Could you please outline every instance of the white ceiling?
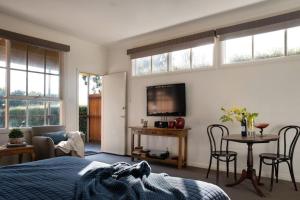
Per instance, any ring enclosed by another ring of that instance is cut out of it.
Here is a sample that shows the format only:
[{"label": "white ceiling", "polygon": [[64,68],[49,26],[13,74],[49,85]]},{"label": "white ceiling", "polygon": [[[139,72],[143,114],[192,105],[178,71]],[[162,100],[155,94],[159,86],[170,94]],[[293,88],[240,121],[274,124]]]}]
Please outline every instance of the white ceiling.
[{"label": "white ceiling", "polygon": [[88,40],[96,42],[100,44],[107,43],[135,36],[164,28],[192,20],[237,8],[264,1],[262,0],[0,0],[0,12],[13,16],[60,31]]}]

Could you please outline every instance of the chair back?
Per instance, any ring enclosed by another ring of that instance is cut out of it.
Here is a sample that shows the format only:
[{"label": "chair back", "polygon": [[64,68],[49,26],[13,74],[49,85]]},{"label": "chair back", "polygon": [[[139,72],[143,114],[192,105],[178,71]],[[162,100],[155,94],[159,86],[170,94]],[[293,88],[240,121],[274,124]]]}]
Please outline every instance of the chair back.
[{"label": "chair back", "polygon": [[33,138],[35,136],[42,136],[48,133],[60,131],[65,131],[65,126],[59,125],[51,125],[47,126],[33,126],[32,129],[32,134]]},{"label": "chair back", "polygon": [[[296,144],[300,135],[300,128],[299,126],[291,125],[290,126],[286,126],[280,129],[279,134],[278,132],[279,138],[277,144],[277,154],[279,155],[280,153],[284,155],[284,156],[288,156],[292,161]],[[281,142],[283,142],[283,152],[281,152],[280,145]],[[291,138],[291,141],[288,141],[288,138]],[[293,134],[294,132],[294,136],[289,134]],[[286,144],[289,143],[289,146]],[[290,137],[291,135],[292,137],[292,138]]]},{"label": "chair back", "polygon": [[[223,146],[225,146],[225,152],[226,151],[228,151],[228,141],[224,142],[223,137],[229,135],[229,131],[227,127],[223,125],[219,124],[212,124],[207,127],[207,132],[209,139],[210,144],[210,148],[211,152],[217,151],[221,151],[224,149]],[[218,143],[216,142],[217,136],[218,134],[218,139],[221,141]]]}]

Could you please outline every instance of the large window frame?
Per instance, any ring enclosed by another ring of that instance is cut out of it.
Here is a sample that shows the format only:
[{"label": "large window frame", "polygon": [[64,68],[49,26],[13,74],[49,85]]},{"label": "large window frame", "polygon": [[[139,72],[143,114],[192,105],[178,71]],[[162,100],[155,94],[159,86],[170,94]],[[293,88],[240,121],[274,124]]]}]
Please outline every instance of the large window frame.
[{"label": "large window frame", "polygon": [[[136,74],[135,69],[134,61],[140,58],[135,58],[131,59],[132,63],[131,62],[132,77],[143,77],[145,76],[156,75],[174,73],[189,72],[207,70],[211,70],[228,66],[241,66],[258,63],[271,62],[289,59],[300,59],[300,49],[289,49],[288,44],[289,39],[288,32],[292,28],[300,29],[300,25],[290,27],[279,29],[271,31],[260,32],[255,34],[240,36],[243,37],[251,37],[251,58],[244,60],[235,62],[227,63],[225,61],[225,47],[226,40],[221,40],[217,37],[215,37],[214,43],[209,43],[213,45],[212,61],[212,65],[203,66],[196,68],[192,68],[193,64],[192,59],[193,54],[191,48],[188,48],[190,52],[190,62],[189,66],[185,69],[179,70],[170,70],[170,63],[171,63],[170,59],[172,52],[166,52],[167,56],[167,71],[159,72],[152,72],[152,56],[156,55],[146,56],[151,58],[151,66],[150,73],[142,74]],[[255,46],[254,37],[260,34],[264,34],[273,32],[274,31],[284,31],[283,44],[284,44],[283,49],[283,54],[279,56],[270,56],[255,58],[255,52],[254,54]],[[237,36],[229,39],[234,39],[241,38]],[[205,46],[204,44],[198,46]],[[295,52],[291,52],[294,50]],[[160,53],[163,54],[165,53]]]},{"label": "large window frame", "polygon": [[[181,49],[177,51],[167,52],[139,58],[131,59],[131,66],[132,76],[136,77],[154,75],[164,74],[169,73],[188,72],[198,70],[204,70],[213,68],[215,65],[215,57],[216,51],[215,49],[216,43],[207,43],[209,44],[205,44],[197,46],[191,48]],[[210,64],[204,65],[194,66],[193,60],[194,52],[193,54],[193,49],[195,49],[199,47],[203,47],[211,45],[211,49],[212,59]],[[172,53],[177,52],[179,51],[188,51],[189,56],[189,60],[188,65],[187,64],[184,68],[176,69],[172,69]],[[164,71],[158,72],[154,72],[153,69],[153,58],[154,56],[163,55],[161,54],[166,54],[167,58],[167,63],[166,70]],[[147,58],[150,57],[150,66],[149,73],[144,73],[138,74],[136,68],[136,60],[138,59],[142,59]]]},{"label": "large window frame", "polygon": [[[34,116],[30,116],[30,106],[33,106],[32,102],[39,103],[37,102],[42,102],[42,106],[44,111],[43,118],[43,124],[36,124],[41,126],[46,125],[57,125],[62,124],[62,74],[62,56],[61,52],[55,50],[38,47],[32,45],[19,42],[15,42],[13,43],[21,44],[26,46],[26,69],[21,69],[11,68],[11,46],[13,41],[9,40],[5,40],[5,56],[6,66],[0,66],[0,68],[6,70],[5,91],[5,95],[0,97],[5,103],[5,123],[4,127],[1,127],[0,130],[18,127],[30,127],[29,118]],[[25,123],[18,126],[10,126],[10,101],[15,101],[25,101],[25,106],[26,118]],[[26,88],[25,95],[17,95],[11,94],[11,71],[17,72],[21,72],[26,73]],[[29,52],[28,49],[32,47],[41,49],[44,53],[43,54],[43,71],[37,71],[29,70],[29,55],[28,57]],[[29,89],[28,87],[29,83],[29,73],[34,74],[43,75],[44,84],[43,87],[43,95],[28,95]],[[48,70],[46,65],[47,56],[49,52],[53,52],[57,53],[58,57],[58,72],[54,73]],[[55,96],[47,96],[47,83],[46,82],[48,77],[58,78],[58,94]],[[59,114],[52,116],[53,108],[58,109]],[[54,118],[58,117],[58,123],[52,124]],[[55,104],[59,106],[51,107]]]}]

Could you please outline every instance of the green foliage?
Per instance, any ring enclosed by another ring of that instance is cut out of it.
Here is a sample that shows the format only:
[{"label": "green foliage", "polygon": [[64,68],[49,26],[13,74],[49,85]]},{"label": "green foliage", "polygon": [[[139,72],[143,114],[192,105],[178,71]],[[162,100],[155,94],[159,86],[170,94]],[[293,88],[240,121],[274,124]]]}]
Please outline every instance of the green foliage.
[{"label": "green foliage", "polygon": [[[25,123],[26,117],[26,108],[23,106],[18,106],[16,107],[11,107],[9,112],[10,116],[9,123],[10,127],[17,127],[24,126],[27,124]],[[31,108],[29,114],[29,118],[28,125],[31,126],[35,126],[44,125],[44,108],[42,107],[37,106]],[[47,115],[47,124],[52,125],[57,125],[61,122],[59,122],[60,112],[60,108],[58,107],[51,107],[50,110],[50,115]]]},{"label": "green foliage", "polygon": [[12,129],[9,134],[9,138],[20,138],[24,137],[24,133],[19,129]]},{"label": "green foliage", "polygon": [[251,60],[251,57],[249,56],[240,55],[236,55],[230,59],[229,63],[237,63]]},{"label": "green foliage", "polygon": [[79,131],[80,131],[87,135],[87,106],[79,106]]},{"label": "green foliage", "polygon": [[244,114],[247,119],[249,121],[251,121],[255,119],[258,115],[258,113],[252,113],[248,112],[246,108],[244,107],[233,107],[229,109],[225,109],[223,106],[221,109],[224,113],[220,118],[221,121],[224,122],[229,122],[227,121],[233,122],[235,120],[239,122],[241,122]]},{"label": "green foliage", "polygon": [[92,77],[92,81],[96,84],[90,89],[92,90],[94,94],[99,93],[100,93],[102,85],[102,81],[101,76],[97,75],[96,75]]},{"label": "green foliage", "polygon": [[280,50],[275,49],[271,52],[265,53],[255,55],[255,59],[264,59],[268,58],[277,57],[283,56],[283,52]]},{"label": "green foliage", "polygon": [[294,49],[289,49],[288,51],[288,55],[295,55],[300,54],[300,48],[292,48]]}]

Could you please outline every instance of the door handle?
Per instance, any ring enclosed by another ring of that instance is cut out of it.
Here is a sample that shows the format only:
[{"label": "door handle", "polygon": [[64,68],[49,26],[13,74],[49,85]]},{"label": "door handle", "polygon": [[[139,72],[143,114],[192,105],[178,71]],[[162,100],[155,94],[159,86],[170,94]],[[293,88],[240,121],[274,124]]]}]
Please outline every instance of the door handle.
[{"label": "door handle", "polygon": [[125,118],[125,116],[123,115],[119,116],[122,118]]}]

